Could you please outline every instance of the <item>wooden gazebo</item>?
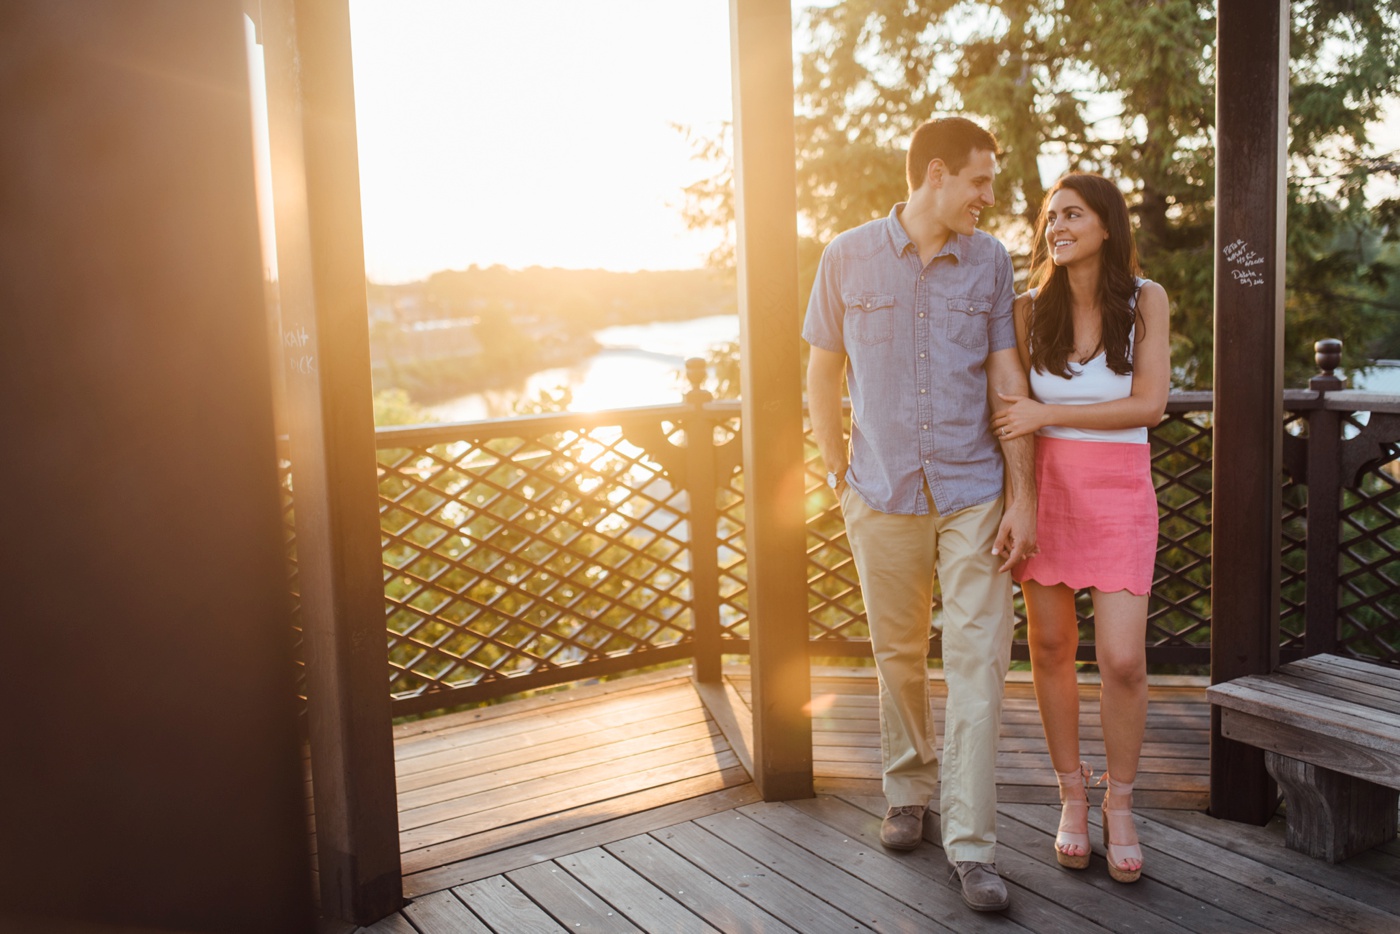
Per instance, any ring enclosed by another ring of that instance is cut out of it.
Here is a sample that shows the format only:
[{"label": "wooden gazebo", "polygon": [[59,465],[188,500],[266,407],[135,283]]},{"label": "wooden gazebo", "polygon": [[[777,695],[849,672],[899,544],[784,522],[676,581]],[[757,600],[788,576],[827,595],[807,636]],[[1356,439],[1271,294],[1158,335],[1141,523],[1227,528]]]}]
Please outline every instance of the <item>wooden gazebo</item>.
[{"label": "wooden gazebo", "polygon": [[[4,568],[9,720],[0,749],[43,770],[1,769],[9,811],[0,866],[0,911],[206,930],[305,931],[313,912],[296,715],[268,360],[270,344],[295,334],[299,365],[286,373],[290,457],[296,464],[296,544],[310,709],[307,716],[322,914],[367,924],[402,905],[389,698],[384,688],[385,628],[348,9],[345,0],[137,1],[78,9],[34,0],[5,10],[0,76],[3,293],[9,452],[3,476],[14,501]],[[811,796],[812,768],[797,265],[791,8],[787,0],[731,0],[743,367],[743,473],[754,490],[747,515],[753,697],[753,781],[768,802]],[[1215,404],[1213,566],[1212,681],[1270,672],[1277,667],[1289,2],[1235,0],[1219,4]],[[260,279],[244,38],[244,11],[254,14],[268,67],[282,334],[269,338]],[[1276,803],[1261,751],[1219,737],[1212,740],[1212,815],[1263,823]],[[39,672],[62,671],[62,696],[37,706]]]}]

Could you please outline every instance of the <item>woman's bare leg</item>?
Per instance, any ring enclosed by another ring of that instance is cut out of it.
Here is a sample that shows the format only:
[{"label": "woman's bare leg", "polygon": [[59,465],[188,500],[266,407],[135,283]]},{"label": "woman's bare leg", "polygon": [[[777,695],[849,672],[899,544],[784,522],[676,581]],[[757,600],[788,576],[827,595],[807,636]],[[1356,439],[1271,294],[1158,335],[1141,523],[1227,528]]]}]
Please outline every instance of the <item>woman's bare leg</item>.
[{"label": "woman's bare leg", "polygon": [[1079,699],[1075,657],[1079,641],[1074,592],[1064,585],[1044,586],[1032,581],[1022,583],[1029,623],[1029,642],[1034,687],[1053,767],[1060,785],[1062,815],[1056,838],[1057,858],[1061,864],[1078,869],[1087,865],[1089,857],[1087,810],[1083,778],[1081,774],[1078,731]]},{"label": "woman's bare leg", "polygon": [[[1093,595],[1095,610],[1095,645],[1101,680],[1101,721],[1104,734],[1112,799],[1105,798],[1105,821],[1110,810],[1131,812],[1131,787],[1135,781],[1144,733],[1148,696],[1146,673],[1145,636],[1149,598],[1124,591],[1105,593],[1094,590]],[[1110,852],[1111,867],[1128,876],[1119,881],[1133,881],[1142,864],[1130,818],[1119,817],[1113,843],[1123,848],[1118,859]],[[1127,794],[1112,792],[1115,785],[1122,785]]]}]

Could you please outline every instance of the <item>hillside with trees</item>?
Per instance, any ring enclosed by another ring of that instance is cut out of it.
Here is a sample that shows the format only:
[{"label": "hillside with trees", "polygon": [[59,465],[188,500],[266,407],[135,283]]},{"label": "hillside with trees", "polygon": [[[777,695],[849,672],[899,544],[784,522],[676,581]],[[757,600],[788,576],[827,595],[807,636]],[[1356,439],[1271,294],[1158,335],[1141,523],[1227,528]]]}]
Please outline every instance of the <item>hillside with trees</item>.
[{"label": "hillside with trees", "polygon": [[604,327],[735,313],[736,299],[731,279],[708,269],[624,272],[531,267],[523,270],[473,267],[435,273],[426,280],[403,285],[368,285],[372,364],[376,393],[399,389],[415,402],[426,403],[457,394],[506,385],[540,369],[572,363],[597,351],[591,333]]}]

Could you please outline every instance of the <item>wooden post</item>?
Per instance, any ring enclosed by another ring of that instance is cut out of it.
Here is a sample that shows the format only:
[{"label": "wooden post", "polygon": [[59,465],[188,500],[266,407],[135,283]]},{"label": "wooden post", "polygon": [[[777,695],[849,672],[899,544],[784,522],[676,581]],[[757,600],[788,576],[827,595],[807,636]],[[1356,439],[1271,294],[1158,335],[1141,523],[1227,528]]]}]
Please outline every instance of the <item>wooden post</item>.
[{"label": "wooden post", "polygon": [[0,12],[0,289],[1,487],[6,491],[0,677],[0,931],[214,931],[305,932],[314,926],[273,426],[255,189],[245,26],[240,0],[183,3],[155,0],[76,5],[15,0]]},{"label": "wooden post", "polygon": [[391,727],[370,364],[347,0],[262,0],[277,241],[283,352],[309,700],[308,710],[322,914],[365,925],[396,911],[403,904]]},{"label": "wooden post", "polygon": [[744,469],[755,748],[755,781],[765,801],[785,800],[813,795],[809,660],[805,538],[803,434],[798,311],[795,150],[791,7],[788,0],[730,0],[734,99],[734,128]]},{"label": "wooden post", "polygon": [[[1282,431],[1282,376],[1289,15],[1289,0],[1231,0],[1218,8],[1215,311],[1211,682],[1271,671],[1277,664],[1280,586]],[[1212,713],[1210,809],[1213,816],[1262,824],[1274,813],[1276,796],[1261,751],[1222,737],[1218,708]]]},{"label": "wooden post", "polygon": [[[1308,427],[1305,616],[1304,654],[1308,656],[1335,652],[1338,640],[1338,605],[1341,486],[1341,420],[1339,413],[1320,406],[1309,413]],[[1342,342],[1335,340],[1323,340],[1315,343],[1315,359],[1322,372],[1310,380],[1309,388],[1319,393],[1319,401],[1325,403],[1325,392],[1343,388],[1342,382],[1334,373],[1341,361]]]}]

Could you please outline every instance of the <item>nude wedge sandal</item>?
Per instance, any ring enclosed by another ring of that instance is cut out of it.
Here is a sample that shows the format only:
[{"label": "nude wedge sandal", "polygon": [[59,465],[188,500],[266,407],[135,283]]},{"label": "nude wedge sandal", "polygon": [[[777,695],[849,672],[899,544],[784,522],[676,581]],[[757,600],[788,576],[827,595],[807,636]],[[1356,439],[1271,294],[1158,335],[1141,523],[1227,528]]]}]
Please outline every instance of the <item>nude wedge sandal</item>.
[{"label": "nude wedge sandal", "polygon": [[[1130,883],[1139,880],[1143,858],[1133,818],[1130,799],[1133,789],[1132,783],[1122,783],[1115,781],[1106,772],[1099,781],[1107,780],[1108,788],[1102,803],[1103,835],[1108,868],[1111,878],[1121,883]],[[1129,869],[1125,864],[1130,860],[1135,860],[1139,868]],[[1110,806],[1126,799],[1130,801],[1127,806],[1121,807]]]},{"label": "nude wedge sandal", "polygon": [[[1062,811],[1055,841],[1056,859],[1060,865],[1073,869],[1082,869],[1088,867],[1090,860],[1090,845],[1088,831],[1088,805],[1086,781],[1093,775],[1087,764],[1082,762],[1078,770],[1062,773],[1056,772]],[[1075,855],[1064,852],[1064,847],[1077,847],[1083,850],[1083,854]]]}]

